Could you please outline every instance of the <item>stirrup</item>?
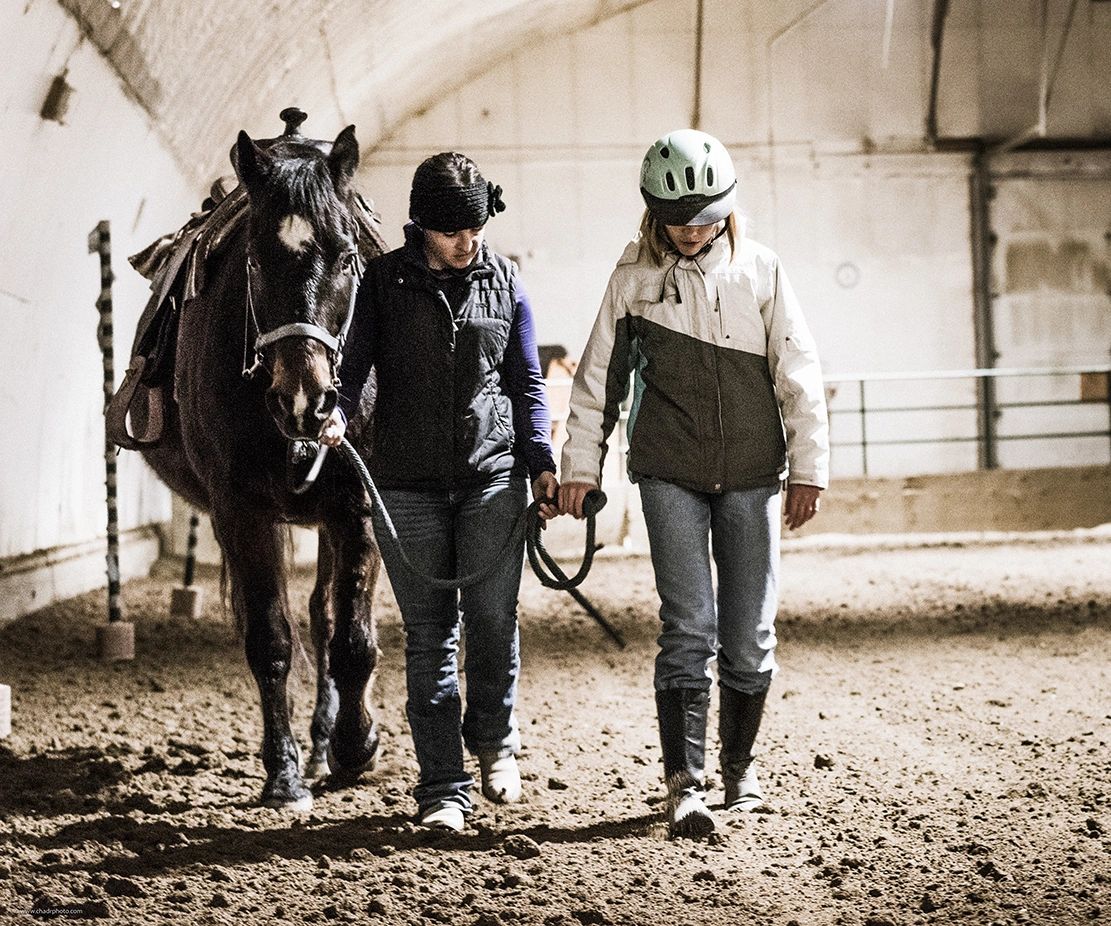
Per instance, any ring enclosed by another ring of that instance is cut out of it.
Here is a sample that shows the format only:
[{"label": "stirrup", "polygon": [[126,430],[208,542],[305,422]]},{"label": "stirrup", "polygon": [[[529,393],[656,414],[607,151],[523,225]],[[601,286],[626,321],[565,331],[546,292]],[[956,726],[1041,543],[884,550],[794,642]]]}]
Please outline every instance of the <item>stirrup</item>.
[{"label": "stirrup", "polygon": [[163,396],[161,387],[145,387],[146,425],[140,434],[132,434],[128,429],[128,417],[142,382],[142,377],[147,361],[144,356],[135,356],[128,367],[121,385],[109,402],[105,410],[106,432],[109,440],[123,449],[140,450],[155,446],[161,439],[164,429]]}]

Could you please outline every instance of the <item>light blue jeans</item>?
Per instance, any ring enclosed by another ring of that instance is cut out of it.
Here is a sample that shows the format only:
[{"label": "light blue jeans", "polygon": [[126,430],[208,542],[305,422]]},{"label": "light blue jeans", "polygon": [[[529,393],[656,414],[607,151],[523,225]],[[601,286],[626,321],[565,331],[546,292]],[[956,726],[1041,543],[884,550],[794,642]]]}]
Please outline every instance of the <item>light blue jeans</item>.
[{"label": "light blue jeans", "polygon": [[[465,576],[499,556],[499,564],[484,580],[459,592],[433,589],[406,568],[388,542],[379,545],[406,631],[407,713],[421,775],[413,794],[422,812],[441,802],[455,803],[468,813],[471,809],[469,791],[474,781],[464,770],[463,742],[471,753],[517,754],[521,745],[514,711],[520,665],[517,604],[523,561],[523,538],[506,553],[501,548],[528,501],[526,479],[506,473],[463,491],[416,491],[385,489],[379,490],[410,562],[424,574],[435,577]],[[466,709],[463,713],[457,663],[461,618],[466,640],[464,669]]]},{"label": "light blue jeans", "polygon": [[[751,695],[767,689],[778,667],[775,658],[776,637],[774,623],[777,612],[781,498],[779,485],[714,494],[693,491],[659,479],[641,477],[638,481],[658,592],[662,625],[655,669],[655,689],[693,688],[707,689],[711,686],[710,661],[717,655],[719,684]],[[718,588],[715,594],[711,565],[711,550],[717,569]]]}]

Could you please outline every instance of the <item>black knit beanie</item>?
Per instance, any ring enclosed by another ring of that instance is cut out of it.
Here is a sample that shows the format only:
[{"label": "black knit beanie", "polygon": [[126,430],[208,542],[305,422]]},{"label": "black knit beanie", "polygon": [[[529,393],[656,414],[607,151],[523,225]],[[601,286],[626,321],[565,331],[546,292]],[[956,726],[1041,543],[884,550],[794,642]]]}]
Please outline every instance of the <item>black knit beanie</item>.
[{"label": "black knit beanie", "polygon": [[487,181],[479,175],[476,181],[468,185],[446,184],[421,165],[414,175],[410,198],[410,219],[423,228],[441,232],[452,232],[484,226],[488,219],[506,208],[501,196],[502,188]]}]

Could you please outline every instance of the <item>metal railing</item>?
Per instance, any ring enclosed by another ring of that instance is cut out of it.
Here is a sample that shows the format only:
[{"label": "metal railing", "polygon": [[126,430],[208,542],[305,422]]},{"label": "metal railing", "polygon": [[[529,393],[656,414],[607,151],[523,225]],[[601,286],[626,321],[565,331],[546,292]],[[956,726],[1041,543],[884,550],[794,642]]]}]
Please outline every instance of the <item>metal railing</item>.
[{"label": "metal railing", "polygon": [[[833,388],[844,384],[855,385],[856,404],[847,408],[830,408],[831,426],[836,417],[856,418],[860,439],[852,440],[834,440],[834,447],[859,448],[862,473],[866,477],[869,472],[869,447],[959,444],[977,444],[980,467],[990,469],[999,466],[998,444],[1005,441],[1107,438],[1110,460],[1111,453],[1111,364],[1085,366],[1032,368],[999,368],[929,371],[906,373],[840,374],[826,377],[827,396]],[[1015,434],[1000,434],[996,423],[1006,410],[1044,408],[1090,407],[1105,404],[1108,414],[1107,428],[1098,430],[1038,430]],[[971,412],[976,414],[977,431],[976,435],[959,435],[869,438],[869,420],[875,425],[877,417],[921,412]],[[967,403],[877,405],[869,404],[868,385],[877,383],[924,382],[941,380],[974,380],[976,384],[976,400]],[[1024,401],[999,401],[994,384],[1001,379],[1067,377],[1089,377],[1096,386],[1094,397],[1086,398],[1078,388],[1078,398],[1053,398]]]}]

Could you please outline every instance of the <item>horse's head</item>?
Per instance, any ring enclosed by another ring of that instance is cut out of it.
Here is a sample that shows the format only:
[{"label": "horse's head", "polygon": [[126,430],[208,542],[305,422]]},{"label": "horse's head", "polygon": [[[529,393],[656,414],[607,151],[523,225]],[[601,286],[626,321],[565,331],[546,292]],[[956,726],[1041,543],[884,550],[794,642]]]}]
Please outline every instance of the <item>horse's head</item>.
[{"label": "horse's head", "polygon": [[352,125],[338,135],[327,155],[307,143],[289,140],[262,149],[243,131],[237,139],[236,170],[251,202],[247,249],[247,310],[257,329],[256,365],[265,365],[272,379],[266,395],[266,405],[283,434],[289,439],[314,439],[336,405],[338,368],[358,282],[357,226],[351,210],[351,181],[360,157]]}]

